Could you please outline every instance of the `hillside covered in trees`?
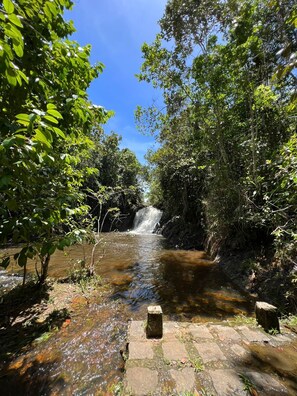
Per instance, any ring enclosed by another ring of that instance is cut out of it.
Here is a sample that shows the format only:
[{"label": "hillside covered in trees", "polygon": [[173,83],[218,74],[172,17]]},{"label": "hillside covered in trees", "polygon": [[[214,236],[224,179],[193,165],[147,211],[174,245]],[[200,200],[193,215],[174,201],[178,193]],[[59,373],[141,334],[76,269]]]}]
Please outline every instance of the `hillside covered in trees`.
[{"label": "hillside covered in trees", "polygon": [[[205,246],[213,253],[226,258],[232,253],[236,258],[231,270],[239,276],[247,276],[250,282],[256,277],[255,291],[268,292],[270,297],[296,310],[297,306],[296,283],[297,257],[297,148],[296,119],[297,93],[296,88],[297,10],[295,2],[290,0],[196,1],[168,0],[163,18],[160,22],[160,32],[152,44],[145,43],[142,48],[144,62],[138,78],[151,84],[163,93],[164,107],[153,105],[149,108],[137,108],[136,116],[140,129],[156,135],[161,148],[147,155],[150,164],[151,202],[164,209],[168,219],[175,217],[175,221],[167,223],[176,229],[176,233],[183,233],[186,228],[203,231],[195,245]],[[244,255],[246,251],[252,251],[251,257]],[[243,272],[238,272],[241,261]]]}]

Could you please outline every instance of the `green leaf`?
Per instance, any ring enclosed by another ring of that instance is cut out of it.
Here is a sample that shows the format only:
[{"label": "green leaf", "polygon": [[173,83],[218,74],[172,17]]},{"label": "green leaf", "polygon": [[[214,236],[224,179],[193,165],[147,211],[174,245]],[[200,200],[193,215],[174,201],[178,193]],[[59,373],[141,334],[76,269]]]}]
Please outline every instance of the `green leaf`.
[{"label": "green leaf", "polygon": [[17,85],[17,81],[16,74],[13,69],[7,69],[5,73],[7,80],[8,81],[10,85],[15,86]]},{"label": "green leaf", "polygon": [[13,43],[13,48],[15,52],[18,57],[23,57],[24,52],[23,51],[23,46],[21,44],[17,44]]},{"label": "green leaf", "polygon": [[6,139],[2,142],[2,144],[5,148],[9,148],[10,147],[14,144],[15,140],[15,139],[14,135],[13,137],[10,137]]},{"label": "green leaf", "polygon": [[26,265],[27,261],[27,256],[25,255],[25,251],[22,250],[20,253],[20,254],[18,258],[18,264],[20,267],[24,267]]},{"label": "green leaf", "polygon": [[56,118],[61,119],[63,118],[61,114],[56,110],[52,109],[48,109],[47,111],[47,115],[48,114]]},{"label": "green leaf", "polygon": [[20,70],[18,72],[22,79],[28,84],[29,81],[27,76]]},{"label": "green leaf", "polygon": [[5,175],[1,177],[0,180],[0,187],[7,186],[10,184],[12,177],[9,175]]},{"label": "green leaf", "polygon": [[48,121],[52,122],[50,123],[58,124],[59,122],[53,117],[49,115],[45,115],[44,118],[45,119]]},{"label": "green leaf", "polygon": [[34,140],[38,141],[44,144],[49,148],[51,147],[51,144],[48,138],[44,132],[44,131],[37,129],[36,128],[36,133],[34,137]]},{"label": "green leaf", "polygon": [[7,36],[13,39],[15,39],[19,41],[20,43],[22,40],[22,35],[18,29],[11,24],[9,22],[6,26],[4,31]]},{"label": "green leaf", "polygon": [[56,247],[53,243],[49,242],[42,244],[41,253],[41,255],[44,256],[47,254],[51,255],[55,252],[56,248]]},{"label": "green leaf", "polygon": [[21,113],[16,116],[17,122],[23,125],[28,126],[30,123],[30,116],[27,114]]},{"label": "green leaf", "polygon": [[66,137],[63,131],[60,129],[56,127],[53,127],[53,129],[57,135],[58,135],[64,139],[66,138]]},{"label": "green leaf", "polygon": [[56,107],[54,104],[50,103],[47,104],[47,109],[49,110],[50,109],[54,109],[55,111]]},{"label": "green leaf", "polygon": [[13,13],[14,11],[14,6],[11,0],[3,0],[3,4],[5,11],[9,14]]},{"label": "green leaf", "polygon": [[14,14],[12,14],[8,16],[9,21],[13,23],[15,25],[22,28],[23,26],[20,19],[19,18],[19,17]]},{"label": "green leaf", "polygon": [[0,266],[6,269],[10,263],[10,257],[7,257],[1,261],[0,262]]}]

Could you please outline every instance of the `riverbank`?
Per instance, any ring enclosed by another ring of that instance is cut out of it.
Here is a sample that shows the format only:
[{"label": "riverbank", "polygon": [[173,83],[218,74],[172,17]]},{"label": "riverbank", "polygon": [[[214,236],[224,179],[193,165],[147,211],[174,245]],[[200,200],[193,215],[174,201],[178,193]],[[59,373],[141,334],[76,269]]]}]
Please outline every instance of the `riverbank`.
[{"label": "riverbank", "polygon": [[278,307],[280,313],[284,315],[293,314],[297,314],[297,291],[292,265],[283,266],[274,256],[272,252],[254,251],[247,250],[242,252],[234,252],[224,253],[219,259],[219,265],[226,275],[239,287],[249,293],[256,298],[270,303]]},{"label": "riverbank", "polygon": [[[29,284],[24,287],[17,287],[4,295],[1,302],[0,333],[1,338],[0,349],[0,388],[2,393],[6,395],[29,394],[44,394],[48,395],[65,394],[82,394],[85,388],[95,390],[98,386],[98,382],[104,392],[119,382],[123,376],[120,370],[122,366],[122,359],[119,353],[119,345],[124,337],[127,325],[120,320],[120,313],[123,309],[119,303],[110,301],[110,287],[106,281],[99,282],[94,280],[74,283],[64,280],[50,281],[41,289],[37,289],[35,285]],[[91,384],[96,377],[97,383]],[[106,338],[110,341],[107,347]]]},{"label": "riverbank", "polygon": [[[225,275],[242,290],[250,294],[254,297],[268,302],[278,307],[280,312],[285,315],[292,314],[297,314],[297,267],[295,263],[289,263],[283,264],[280,259],[276,258],[273,249],[268,245],[264,247],[255,246],[254,250],[249,247],[238,250],[224,250],[215,258]],[[163,216],[158,232],[167,238],[169,244],[174,248],[190,250],[202,250],[206,249],[206,238],[202,231],[198,229],[194,224],[186,223],[179,215],[172,218]]]},{"label": "riverbank", "polygon": [[[36,342],[41,342],[48,339],[62,328],[66,328],[71,322],[71,317],[75,314],[77,310],[85,306],[89,305],[94,298],[99,296],[103,297],[106,292],[99,282],[94,282],[85,280],[75,283],[64,280],[50,280],[50,278],[44,286],[39,287],[31,281],[24,286],[17,286],[2,296],[1,301],[0,331],[1,335],[1,364],[13,359],[25,351],[27,347],[31,347]],[[95,289],[96,286],[100,286],[102,290]]]}]

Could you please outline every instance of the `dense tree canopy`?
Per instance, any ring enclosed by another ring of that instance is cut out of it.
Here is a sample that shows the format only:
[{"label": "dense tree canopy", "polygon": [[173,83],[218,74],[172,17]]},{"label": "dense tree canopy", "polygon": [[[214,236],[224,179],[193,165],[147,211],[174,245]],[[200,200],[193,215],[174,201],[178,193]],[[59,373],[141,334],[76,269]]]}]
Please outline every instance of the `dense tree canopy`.
[{"label": "dense tree canopy", "polygon": [[144,61],[138,78],[151,83],[162,91],[166,111],[153,107],[147,109],[137,108],[136,117],[141,127],[157,133],[161,148],[148,156],[153,170],[152,178],[154,203],[161,205],[171,214],[180,214],[188,221],[204,228],[206,237],[214,252],[228,246],[236,247],[247,246],[251,243],[273,242],[278,256],[291,266],[296,264],[297,243],[296,158],[296,89],[297,9],[294,1],[261,1],[255,0],[233,1],[195,1],[169,0],[163,17],[160,22],[161,31],[151,45],[145,43],[142,48]]},{"label": "dense tree canopy", "polygon": [[[90,84],[103,71],[103,63],[91,65],[89,59],[91,49],[89,45],[83,47],[68,38],[75,31],[72,22],[64,22],[63,11],[72,7],[72,0],[37,0],[33,2],[28,0],[4,0],[0,5],[0,159],[0,246],[10,241],[15,244],[24,243],[23,248],[14,257],[20,266],[25,266],[28,258],[39,257],[41,262],[40,282],[45,280],[50,255],[57,249],[61,249],[76,240],[80,234],[76,225],[84,218],[88,211],[85,198],[85,181],[93,175],[98,173],[98,169],[92,161],[86,162],[96,147],[96,135],[103,135],[101,126],[112,114],[90,102],[86,91]],[[112,186],[118,182],[113,174],[118,169],[108,168],[112,161],[117,161],[116,157],[109,157],[108,151],[114,138],[117,151],[118,140],[114,137],[107,137],[102,149],[107,152],[99,161],[110,161],[101,172],[106,172],[101,183],[108,183]],[[127,183],[134,183],[133,174],[128,170],[121,173],[121,177],[129,179]],[[131,163],[131,154],[119,153],[127,163]],[[6,267],[9,263],[10,257],[6,257],[1,264]]]}]

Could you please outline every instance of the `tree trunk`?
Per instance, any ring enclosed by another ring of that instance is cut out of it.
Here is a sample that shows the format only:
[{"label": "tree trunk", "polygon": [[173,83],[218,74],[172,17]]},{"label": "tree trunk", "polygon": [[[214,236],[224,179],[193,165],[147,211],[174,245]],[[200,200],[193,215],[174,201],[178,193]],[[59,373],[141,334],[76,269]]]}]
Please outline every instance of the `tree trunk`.
[{"label": "tree trunk", "polygon": [[50,259],[50,255],[48,254],[44,255],[46,256],[41,257],[41,273],[39,281],[39,284],[42,285],[44,284],[48,274],[48,268]]}]

